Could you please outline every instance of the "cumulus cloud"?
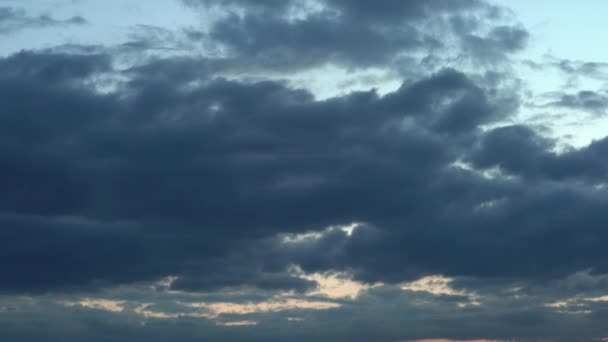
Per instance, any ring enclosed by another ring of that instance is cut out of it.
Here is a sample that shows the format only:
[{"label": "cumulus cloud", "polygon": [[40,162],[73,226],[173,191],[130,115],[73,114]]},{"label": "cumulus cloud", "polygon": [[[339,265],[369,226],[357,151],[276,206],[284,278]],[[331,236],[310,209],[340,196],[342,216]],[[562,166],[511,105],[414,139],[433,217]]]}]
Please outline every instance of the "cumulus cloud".
[{"label": "cumulus cloud", "polygon": [[[237,1],[221,2],[209,0],[187,0],[186,4],[201,9],[227,9],[225,15],[212,23],[208,30],[198,32],[197,38],[220,44],[233,64],[269,71],[295,71],[321,65],[332,64],[352,69],[357,69],[392,65],[394,69],[399,69],[404,60],[413,57],[426,56],[433,51],[441,50],[447,52],[443,58],[465,58],[473,61],[492,60],[496,63],[525,46],[528,34],[525,29],[507,20],[505,10],[477,0],[441,1],[383,1],[373,6],[364,1],[284,1],[277,4],[271,1]],[[499,24],[487,24],[500,17]]]}]

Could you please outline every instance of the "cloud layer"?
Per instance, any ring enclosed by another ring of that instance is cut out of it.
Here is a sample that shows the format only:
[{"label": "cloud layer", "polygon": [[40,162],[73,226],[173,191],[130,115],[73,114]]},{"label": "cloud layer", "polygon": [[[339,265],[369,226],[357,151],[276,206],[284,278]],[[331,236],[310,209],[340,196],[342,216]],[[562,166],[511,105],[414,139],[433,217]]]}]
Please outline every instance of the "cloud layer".
[{"label": "cloud layer", "polygon": [[[608,140],[603,139],[581,148],[558,149],[559,142],[534,126],[515,121],[525,93],[512,69],[512,55],[525,48],[531,33],[510,18],[507,10],[481,1],[381,1],[372,7],[368,1],[189,1],[182,4],[213,18],[210,23],[171,34],[161,44],[213,47],[214,54],[154,52],[149,34],[125,45],[105,46],[71,44],[42,50],[26,50],[0,58],[0,257],[4,265],[0,283],[0,336],[10,340],[105,340],[215,340],[282,341],[289,336],[299,341],[388,341],[426,338],[579,341],[605,336],[607,253],[606,187]],[[306,71],[318,76],[328,64],[352,74],[381,68],[387,80],[399,79],[401,86],[383,93],[377,89],[349,90],[320,99],[313,90],[289,81],[292,75]],[[0,34],[27,27],[84,23],[84,19],[57,20],[7,8],[0,10]],[[576,109],[600,115],[606,109],[605,96],[589,90],[560,95],[546,107]]]}]

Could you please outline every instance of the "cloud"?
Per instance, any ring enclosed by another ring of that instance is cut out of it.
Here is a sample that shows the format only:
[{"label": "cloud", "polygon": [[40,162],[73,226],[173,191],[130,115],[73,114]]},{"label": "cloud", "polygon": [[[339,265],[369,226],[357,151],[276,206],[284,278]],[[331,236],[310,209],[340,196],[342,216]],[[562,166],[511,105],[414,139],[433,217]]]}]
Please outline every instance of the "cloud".
[{"label": "cloud", "polygon": [[55,19],[48,15],[30,16],[23,10],[10,7],[0,7],[0,34],[7,34],[24,29],[41,28],[58,26],[83,25],[87,23],[86,19],[80,16],[76,16],[66,19]]},{"label": "cloud", "polygon": [[592,185],[601,185],[608,171],[607,167],[599,156],[603,154],[607,144],[606,139],[596,141],[581,149],[571,149],[560,153],[554,152],[556,142],[543,137],[529,127],[517,125],[503,127],[490,131],[480,142],[479,147],[468,157],[475,167],[485,169],[496,167],[509,174],[539,181],[546,180],[560,180],[583,181]]},{"label": "cloud", "polygon": [[[371,335],[380,341],[411,340],[447,336],[457,341],[484,339],[504,341],[518,340],[529,341],[550,336],[556,341],[577,340],[587,341],[607,331],[593,327],[606,317],[600,313],[606,302],[590,298],[586,301],[596,313],[589,314],[565,313],[546,305],[552,296],[532,296],[518,293],[485,295],[481,306],[463,307],[458,305],[463,299],[455,295],[438,295],[386,286],[368,290],[357,299],[344,301],[338,304],[311,300],[280,299],[261,302],[248,300],[227,302],[219,298],[206,298],[204,302],[191,293],[187,295],[159,293],[139,297],[145,300],[155,300],[156,304],[141,304],[132,298],[109,301],[90,298],[78,301],[86,305],[68,305],[64,302],[50,302],[43,299],[33,300],[30,304],[14,303],[19,309],[2,321],[7,326],[2,332],[3,336],[15,336],[27,341],[47,332],[51,338],[59,336],[77,339],[83,337],[96,341],[110,336],[119,341],[145,337],[152,341],[161,340],[171,336],[184,342],[208,337],[219,341],[228,340],[280,341],[288,336],[296,341],[306,341],[316,336],[322,341],[343,340],[366,341]],[[20,317],[28,316],[32,321],[41,323],[20,331]],[[111,293],[114,298],[125,298],[119,291]],[[174,296],[180,296],[188,302],[176,302]],[[301,320],[286,320],[295,315]],[[546,335],[547,328],[556,335]],[[109,303],[119,305],[121,309],[116,309]],[[402,328],[407,321],[407,329]],[[321,327],[323,334],[317,333]]]},{"label": "cloud", "polygon": [[[607,267],[591,254],[601,252],[603,216],[604,193],[594,188],[606,173],[600,158],[603,143],[558,155],[550,151],[552,145],[524,126],[501,128],[482,133],[480,126],[504,117],[513,105],[487,92],[485,85],[462,73],[450,69],[406,84],[383,97],[370,90],[318,101],[307,91],[268,81],[250,83],[220,79],[203,80],[198,86],[188,86],[154,76],[169,64],[149,64],[154,72],[131,74],[129,81],[119,86],[120,93],[99,93],[94,86],[82,87],[96,72],[107,72],[107,61],[104,57],[71,55],[67,64],[55,52],[9,56],[0,65],[15,71],[2,78],[5,140],[3,181],[11,196],[2,198],[5,212],[4,257],[22,261],[9,269],[2,289],[10,291],[45,291],[155,280],[170,275],[178,276],[174,289],[193,290],[248,285],[268,289],[311,290],[315,283],[286,274],[291,264],[300,264],[305,272],[353,270],[358,281],[398,283],[429,274],[488,277],[554,277],[590,268],[602,271]],[[319,239],[286,245],[276,238],[280,233],[296,233],[351,222],[366,222],[350,235],[341,230],[326,231]],[[508,174],[525,177],[526,182],[486,177],[481,173],[452,167],[470,151],[473,169],[499,168]],[[582,239],[575,255],[567,259],[560,252],[578,239],[580,230],[597,240]],[[522,264],[503,257],[517,247]],[[579,217],[592,217],[574,231],[568,228]],[[34,236],[37,241],[30,250],[10,247],[23,245]],[[569,180],[584,180],[589,186],[577,187]],[[428,248],[442,252],[429,255]]]},{"label": "cloud", "polygon": [[593,79],[605,80],[608,75],[606,73],[607,63],[599,62],[592,62],[566,59],[562,59],[551,56],[546,56],[549,62],[548,64],[554,67],[575,80],[576,79],[581,76]]},{"label": "cloud", "polygon": [[[0,67],[9,70],[0,81],[3,91],[5,148],[2,180],[11,195],[0,199],[6,214],[1,218],[15,231],[4,231],[7,243],[19,247],[31,234],[39,236],[41,242],[30,251],[10,248],[4,252],[7,257],[22,259],[3,286],[13,290],[43,289],[61,285],[78,285],[150,278],[154,272],[160,278],[186,268],[197,273],[216,270],[232,258],[230,254],[253,254],[250,262],[233,268],[234,275],[251,274],[251,282],[263,287],[292,286],[302,289],[309,285],[301,280],[273,275],[288,263],[257,272],[250,263],[265,262],[246,246],[239,246],[234,234],[245,241],[265,238],[281,232],[298,231],[311,227],[357,221],[350,211],[368,220],[382,215],[383,207],[368,207],[369,201],[400,178],[394,172],[401,166],[383,162],[405,152],[419,168],[410,172],[412,179],[425,179],[424,169],[430,170],[448,162],[453,148],[446,148],[434,135],[472,130],[494,112],[483,92],[464,76],[451,70],[381,98],[372,91],[316,102],[308,91],[291,89],[275,82],[245,83],[215,79],[190,89],[180,88],[175,79],[156,79],[155,73],[137,74],[116,93],[99,93],[93,80],[95,75],[109,70],[105,56],[22,53],[3,59]],[[238,284],[221,274],[194,282],[184,275],[177,284],[193,289],[194,283],[223,286]],[[469,114],[476,98],[482,108],[463,126],[452,127],[448,117]],[[74,258],[60,254],[45,260],[57,250],[85,252],[87,258]],[[410,117],[416,124],[412,127],[401,127],[401,117]],[[328,211],[328,202],[342,202],[342,209]],[[436,93],[437,97],[415,98],[423,90]],[[137,273],[129,270],[143,260],[149,260],[148,266],[139,264]],[[181,258],[193,258],[193,263],[179,266]],[[421,113],[430,110],[437,119],[430,120]],[[361,188],[368,176],[378,180]],[[125,274],[112,266],[119,259]],[[115,275],[97,271],[116,269]],[[113,258],[103,259],[112,248]],[[42,274],[49,274],[48,283],[42,280]],[[447,102],[434,107],[434,100]],[[71,239],[61,240],[64,232]],[[228,259],[213,260],[212,255]]]},{"label": "cloud", "polygon": [[507,54],[522,50],[527,46],[527,42],[529,38],[529,34],[523,27],[509,26],[497,26],[490,31],[487,35],[483,36],[472,34],[467,35],[463,40],[463,49],[468,53],[477,56],[480,60],[491,63],[495,63]]},{"label": "cloud", "polygon": [[[606,138],[580,148],[555,149],[559,142],[543,135],[534,127],[515,122],[523,91],[508,70],[511,56],[526,47],[531,33],[508,17],[507,11],[480,1],[383,1],[373,7],[367,1],[190,1],[185,4],[212,16],[207,26],[178,32],[159,27],[139,26],[130,43],[107,47],[78,45],[23,52],[0,58],[0,259],[4,261],[0,284],[0,336],[8,340],[146,340],[194,340],[305,341],[392,341],[447,337],[457,340],[582,340],[605,336],[606,232]],[[316,74],[327,64],[356,73],[377,68],[395,72],[402,85],[382,92],[373,88],[319,97],[311,89],[289,82],[294,73],[306,71]],[[549,108],[571,108],[597,112],[605,109],[601,92],[563,93]],[[22,23],[10,29],[65,23],[4,9],[5,23]],[[213,54],[173,54],[198,43],[213,47]],[[397,67],[405,60],[412,60],[410,73]]]},{"label": "cloud", "polygon": [[[212,22],[209,29],[199,32],[196,37],[223,46],[226,54],[236,66],[245,64],[250,68],[271,71],[300,70],[322,65],[331,64],[354,70],[375,67],[390,67],[397,69],[404,60],[442,50],[443,58],[463,58],[471,60],[501,60],[511,53],[523,49],[528,35],[524,28],[508,24],[491,26],[491,19],[505,17],[503,9],[476,0],[442,1],[384,1],[373,6],[363,1],[348,1],[332,0],[312,2],[295,2],[285,1],[278,5],[273,2],[234,1],[226,2],[190,0],[184,3],[199,8],[227,9],[226,15]],[[480,32],[489,29],[489,34],[480,37]],[[454,45],[449,40],[462,43]]]},{"label": "cloud", "polygon": [[549,103],[548,105],[556,107],[576,110],[580,110],[600,115],[605,113],[606,109],[608,106],[608,98],[606,95],[596,92],[586,90],[588,91],[580,91],[574,94],[563,94],[555,101]]}]

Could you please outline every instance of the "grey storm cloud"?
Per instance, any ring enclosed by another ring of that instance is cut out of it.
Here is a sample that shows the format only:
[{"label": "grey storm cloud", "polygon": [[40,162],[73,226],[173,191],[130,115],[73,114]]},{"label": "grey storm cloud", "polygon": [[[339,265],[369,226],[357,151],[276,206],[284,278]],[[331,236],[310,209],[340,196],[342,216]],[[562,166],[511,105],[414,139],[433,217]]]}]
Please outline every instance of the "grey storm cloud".
[{"label": "grey storm cloud", "polygon": [[[180,39],[180,49],[201,42],[228,49],[225,56],[146,54],[182,34],[151,26],[140,27],[136,39],[110,47],[79,45],[24,51],[0,58],[0,335],[8,340],[166,341],[225,340],[272,341],[390,341],[428,338],[586,341],[605,335],[606,303],[585,298],[600,295],[608,282],[606,189],[608,138],[597,140],[585,147],[556,151],[557,141],[542,135],[531,126],[511,123],[522,102],[517,80],[502,69],[511,54],[524,49],[531,34],[519,24],[505,22],[503,10],[482,1],[361,1],[325,0],[312,7],[297,1],[180,1],[198,11],[220,10],[207,31],[191,28]],[[134,305],[117,314],[65,305],[65,297],[101,295],[170,311],[178,305],[161,296],[222,296],[234,289],[253,291],[251,297],[241,294],[243,304],[285,292],[292,298],[319,289],[322,283],[294,274],[294,266],[306,274],[347,274],[363,284],[385,284],[365,291],[356,299],[332,299],[339,307],[313,313],[309,310],[224,315],[220,318],[259,320],[259,326],[228,329],[208,320],[175,315],[170,319],[147,320],[135,314]],[[401,86],[387,92],[371,89],[318,98],[312,91],[284,80],[293,72],[333,64],[350,71],[373,67],[394,68],[405,55],[441,60],[444,50],[483,66],[473,70],[451,66],[403,73]],[[78,18],[63,21],[0,8],[0,32],[81,22]],[[595,112],[605,109],[605,97],[599,93],[585,91],[564,95],[551,105]],[[401,284],[432,275],[450,276],[455,293],[440,295],[401,289]],[[561,312],[547,303],[568,301],[591,312],[582,316]],[[227,77],[226,71],[254,71],[256,77]],[[165,277],[176,277],[162,289],[149,287]],[[141,57],[128,67],[123,54]],[[359,223],[351,233],[334,227]],[[147,289],[138,295],[120,293],[126,289]],[[306,319],[285,322],[292,314]],[[481,303],[470,304],[479,294]]]},{"label": "grey storm cloud", "polygon": [[558,153],[552,151],[555,147],[555,142],[540,136],[531,129],[525,126],[509,126],[494,130],[484,137],[475,151],[469,158],[477,168],[488,168],[497,167],[511,174],[530,179],[543,180],[564,180],[579,181],[591,184],[601,184],[608,173],[608,166],[601,156],[608,152],[608,139],[603,139],[593,142],[586,147],[575,150],[570,150]]},{"label": "grey storm cloud", "polygon": [[[195,89],[183,90],[171,79],[158,80],[153,72],[139,74],[118,94],[104,95],[82,86],[95,70],[107,70],[106,57],[23,53],[4,59],[1,63],[12,71],[1,78],[3,114],[3,186],[9,190],[0,202],[10,215],[4,217],[14,228],[5,231],[9,245],[20,246],[28,236],[39,235],[43,243],[32,250],[6,249],[7,257],[26,257],[3,286],[12,290],[51,286],[40,279],[27,285],[21,282],[29,276],[40,277],[40,267],[69,282],[63,271],[69,271],[75,286],[139,276],[134,272],[127,274],[130,259],[133,267],[148,259],[158,270],[158,277],[183,267],[193,272],[218,265],[206,262],[208,254],[223,253],[238,245],[239,239],[261,239],[280,232],[296,232],[328,225],[402,216],[394,210],[402,204],[414,201],[411,191],[423,191],[426,184],[470,142],[464,135],[503,111],[488,100],[483,90],[458,71],[448,70],[382,97],[373,92],[362,92],[317,102],[310,93],[267,81],[249,84],[213,78]],[[113,260],[103,261],[107,246],[96,235],[107,224],[110,241],[124,239],[124,249],[117,246],[115,254],[124,253],[125,273],[105,274],[83,266],[62,267],[84,260],[67,255],[51,267],[51,262],[39,263],[46,256],[68,247],[52,243],[45,225],[58,226],[57,217],[67,217],[66,229],[75,241],[59,240],[86,250],[91,262],[109,270]],[[89,224],[93,227],[72,235],[71,225]],[[153,270],[141,265],[142,277],[149,279]],[[184,258],[193,258],[193,264],[178,266],[182,253]],[[387,191],[393,193],[391,202],[378,203]],[[115,224],[126,227],[123,236],[111,227]],[[412,118],[413,127],[402,126],[403,118]],[[167,270],[155,262],[166,256]],[[448,103],[436,107],[437,100]]]},{"label": "grey storm cloud", "polygon": [[[528,35],[524,29],[513,24],[493,26],[487,36],[477,32],[484,24],[494,18],[503,16],[502,9],[477,0],[443,1],[384,1],[372,4],[366,1],[352,1],[330,0],[318,2],[316,6],[305,6],[307,2],[283,1],[278,5],[273,1],[256,1],[238,0],[225,2],[212,0],[186,0],[185,3],[196,8],[229,8],[225,16],[212,23],[210,30],[193,35],[225,46],[234,63],[267,70],[297,70],[330,63],[347,66],[352,69],[394,65],[398,68],[403,56],[428,53],[433,50],[451,48],[445,36],[449,35],[461,45],[462,52],[460,56],[476,60],[504,59],[508,55],[525,47]],[[309,14],[302,17],[293,18],[288,14],[298,10]]]},{"label": "grey storm cloud", "polygon": [[[550,144],[525,127],[505,127],[482,133],[478,126],[502,118],[513,106],[507,101],[494,99],[465,74],[448,69],[382,96],[370,90],[318,101],[308,92],[269,81],[246,83],[212,78],[193,88],[181,88],[175,79],[158,80],[153,73],[136,74],[120,93],[105,95],[83,86],[92,71],[108,68],[104,56],[20,53],[1,61],[15,71],[2,77],[3,134],[3,186],[7,190],[0,200],[5,211],[4,256],[16,261],[2,286],[7,291],[42,291],[55,288],[149,280],[173,273],[185,278],[175,285],[187,288],[236,285],[240,282],[266,287],[306,288],[306,284],[279,275],[294,261],[308,271],[353,269],[358,278],[367,281],[399,282],[434,273],[486,277],[557,277],[590,268],[603,272],[608,265],[595,256],[603,254],[606,194],[593,187],[606,176],[606,167],[601,161],[603,142],[555,156]],[[281,244],[259,250],[253,246],[281,232],[299,232],[353,222],[365,222],[369,227],[358,230],[350,237],[338,232],[324,245],[284,250]],[[496,166],[516,179],[488,178],[450,166],[465,154],[479,170]],[[31,250],[16,247],[37,239]]]}]

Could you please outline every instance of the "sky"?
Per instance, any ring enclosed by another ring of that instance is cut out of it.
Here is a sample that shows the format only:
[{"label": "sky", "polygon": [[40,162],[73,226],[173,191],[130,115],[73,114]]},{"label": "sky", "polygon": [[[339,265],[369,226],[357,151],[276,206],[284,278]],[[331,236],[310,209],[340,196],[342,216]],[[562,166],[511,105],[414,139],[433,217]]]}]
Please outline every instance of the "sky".
[{"label": "sky", "polygon": [[603,43],[607,2],[596,0],[572,2],[503,0],[107,0],[0,0],[0,303],[0,341],[184,341],[523,342],[608,341],[608,212],[608,49]]}]

